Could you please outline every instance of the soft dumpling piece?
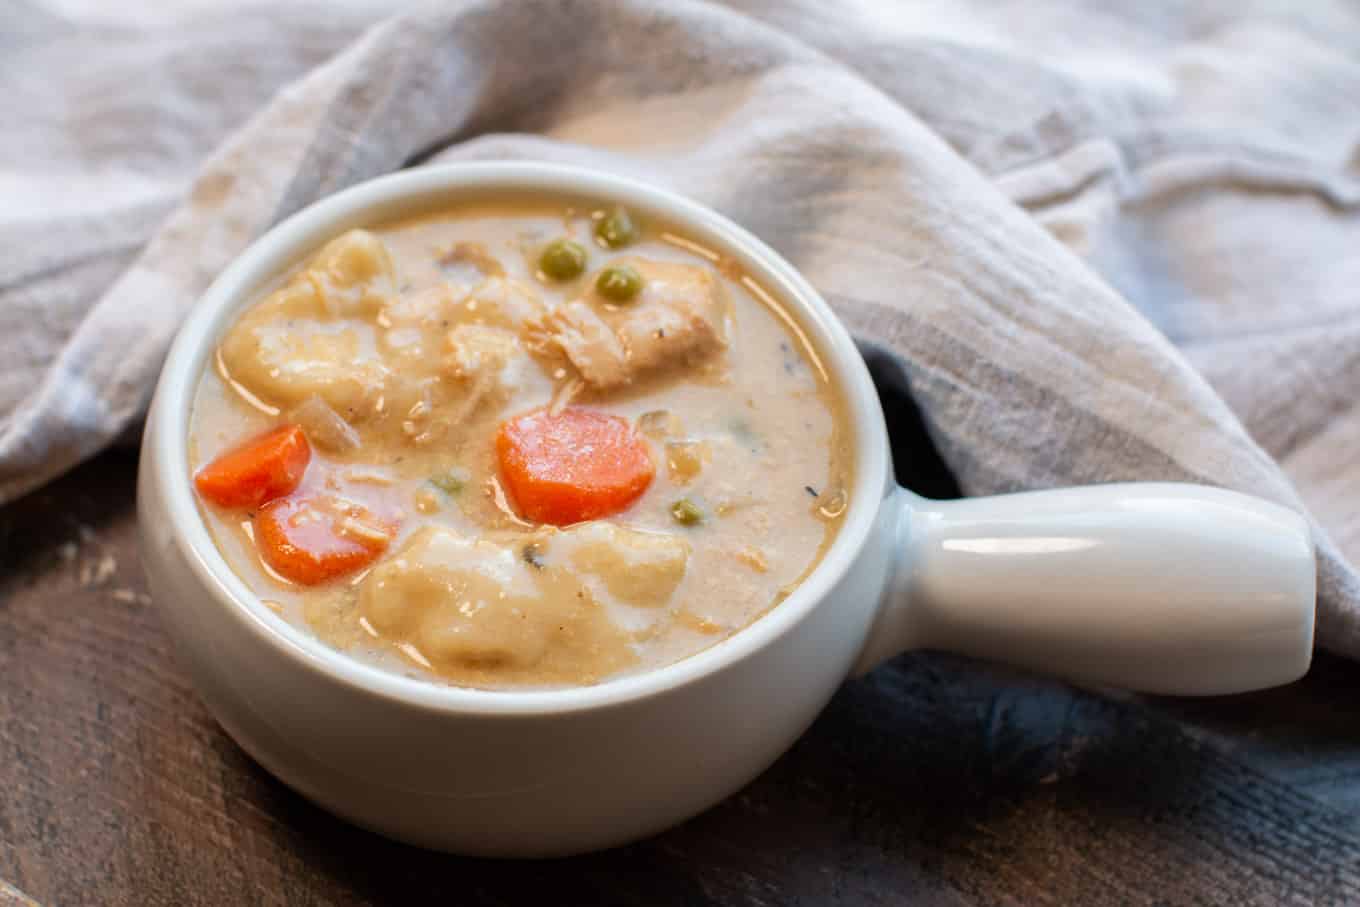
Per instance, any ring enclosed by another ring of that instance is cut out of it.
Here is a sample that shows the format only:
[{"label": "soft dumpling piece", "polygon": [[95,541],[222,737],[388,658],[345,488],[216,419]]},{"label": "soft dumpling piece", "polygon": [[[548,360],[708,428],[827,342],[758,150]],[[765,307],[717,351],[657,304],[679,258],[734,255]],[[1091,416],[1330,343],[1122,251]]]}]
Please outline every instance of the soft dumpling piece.
[{"label": "soft dumpling piece", "polygon": [[480,407],[533,377],[532,361],[520,337],[527,324],[538,325],[547,310],[528,286],[496,275],[470,288],[444,281],[409,294],[400,294],[390,254],[381,239],[365,230],[352,230],[326,245],[303,270],[241,318],[221,345],[222,366],[234,381],[265,403],[291,411],[306,404],[335,413],[362,438],[380,437],[405,444],[430,445],[445,439]]},{"label": "soft dumpling piece", "polygon": [[267,402],[287,409],[315,396],[342,415],[352,413],[379,394],[391,373],[379,350],[372,320],[395,295],[395,274],[388,251],[380,239],[364,230],[351,230],[324,246],[307,268],[246,313],[230,331],[220,347],[223,364],[233,379]]},{"label": "soft dumpling piece", "polygon": [[430,526],[418,531],[401,550],[373,570],[360,586],[359,610],[375,631],[388,640],[413,647],[420,656],[445,673],[484,682],[512,679],[521,672],[543,677],[576,677],[581,664],[590,663],[609,673],[635,661],[628,639],[574,575],[535,565],[522,549],[525,542],[509,543],[466,537],[444,527]]},{"label": "soft dumpling piece", "polygon": [[583,662],[623,667],[635,658],[627,633],[611,618],[611,610],[620,606],[654,608],[667,602],[685,575],[690,550],[686,540],[669,534],[631,529],[600,521],[558,530],[488,539],[468,537],[443,526],[428,526],[417,532],[403,548],[374,569],[360,585],[359,611],[375,632],[390,641],[409,646],[443,672],[477,672],[482,680],[505,680],[520,672],[551,673],[559,663],[564,671],[576,671]]},{"label": "soft dumpling piece", "polygon": [[627,528],[608,522],[599,521],[582,524],[560,534],[562,544],[569,552],[566,560],[571,568],[599,579],[608,595],[623,604],[653,606],[667,602],[685,575],[690,551],[687,541],[675,535]]},{"label": "soft dumpling piece", "polygon": [[531,570],[511,549],[486,540],[464,537],[442,528],[430,526],[418,532],[398,554],[373,570],[361,586],[360,607],[368,622],[386,638],[413,643],[425,657],[436,664],[464,664],[491,667],[528,667],[538,662],[547,648],[556,623],[565,617],[553,603],[546,603]]},{"label": "soft dumpling piece", "polygon": [[324,309],[331,314],[346,317],[373,318],[397,293],[395,267],[385,243],[376,235],[366,230],[356,229],[347,232],[324,246],[304,274],[305,279],[314,286]]}]

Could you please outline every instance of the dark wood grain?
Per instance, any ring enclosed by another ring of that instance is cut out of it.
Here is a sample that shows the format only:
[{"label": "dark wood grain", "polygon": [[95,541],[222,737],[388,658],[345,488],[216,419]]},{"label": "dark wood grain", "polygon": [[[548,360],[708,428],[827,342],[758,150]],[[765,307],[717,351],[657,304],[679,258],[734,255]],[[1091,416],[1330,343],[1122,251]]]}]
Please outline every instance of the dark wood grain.
[{"label": "dark wood grain", "polygon": [[1227,699],[1185,702],[1104,695],[932,654],[904,657],[845,687],[809,733],[763,777],[725,804],[661,837],[618,851],[572,860],[523,864],[464,860],[398,846],[334,820],[266,776],[215,726],[195,697],[158,624],[139,572],[132,501],[135,463],[129,454],[111,454],[0,513],[0,880],[0,905],[26,904],[19,891],[45,905],[405,904],[409,903],[508,904],[1347,904],[1360,898],[1360,670],[1324,656],[1306,681],[1280,691]]}]

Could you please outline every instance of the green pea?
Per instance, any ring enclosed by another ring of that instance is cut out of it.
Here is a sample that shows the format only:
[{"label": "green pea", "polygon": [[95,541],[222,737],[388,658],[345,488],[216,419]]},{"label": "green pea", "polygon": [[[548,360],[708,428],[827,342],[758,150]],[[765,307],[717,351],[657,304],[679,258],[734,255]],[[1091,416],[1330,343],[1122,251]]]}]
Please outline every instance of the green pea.
[{"label": "green pea", "polygon": [[445,472],[430,477],[429,482],[446,494],[451,496],[461,492],[468,482],[470,475],[466,470],[456,467]]},{"label": "green pea", "polygon": [[643,278],[635,268],[627,265],[614,265],[602,270],[596,280],[596,289],[600,295],[614,302],[625,302],[638,294],[643,286]]},{"label": "green pea", "polygon": [[594,234],[601,244],[610,249],[618,249],[631,243],[637,239],[639,231],[637,226],[627,211],[621,207],[616,207],[597,222]]},{"label": "green pea", "polygon": [[693,526],[702,523],[704,519],[704,512],[693,502],[687,498],[681,498],[671,505],[670,512],[674,520],[684,526]]},{"label": "green pea", "polygon": [[587,251],[579,244],[569,239],[561,238],[550,242],[542,251],[539,261],[539,267],[546,276],[557,281],[564,281],[576,278],[585,270],[587,259]]}]

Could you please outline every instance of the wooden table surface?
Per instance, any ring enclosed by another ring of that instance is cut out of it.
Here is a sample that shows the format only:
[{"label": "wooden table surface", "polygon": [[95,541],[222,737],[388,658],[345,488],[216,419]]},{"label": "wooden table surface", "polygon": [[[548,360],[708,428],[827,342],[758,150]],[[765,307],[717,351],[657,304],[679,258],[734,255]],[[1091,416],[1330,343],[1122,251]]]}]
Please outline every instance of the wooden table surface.
[{"label": "wooden table surface", "polygon": [[1240,697],[1194,701],[1111,696],[936,655],[906,655],[845,686],[804,739],[747,790],[678,829],[628,848],[584,858],[534,863],[475,861],[422,852],[351,828],[301,799],[258,768],[220,730],[199,703],[151,607],[138,562],[134,509],[135,458],[115,451],[0,512],[0,905],[501,904],[1360,904],[1360,667],[1321,655],[1306,680],[1285,689]]}]

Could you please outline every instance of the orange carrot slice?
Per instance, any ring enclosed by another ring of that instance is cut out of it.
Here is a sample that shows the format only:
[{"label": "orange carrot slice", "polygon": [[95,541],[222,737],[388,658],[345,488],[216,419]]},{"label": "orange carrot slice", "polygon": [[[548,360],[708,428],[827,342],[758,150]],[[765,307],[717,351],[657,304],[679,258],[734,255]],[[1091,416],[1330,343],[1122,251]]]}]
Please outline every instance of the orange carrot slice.
[{"label": "orange carrot slice", "polygon": [[315,585],[360,569],[375,561],[386,549],[395,530],[391,525],[378,520],[366,507],[330,496],[311,496],[303,494],[277,499],[261,508],[252,519],[256,546],[264,562],[284,578],[305,585]]},{"label": "orange carrot slice", "polygon": [[195,478],[196,487],[204,497],[223,507],[257,507],[272,499],[287,495],[297,488],[309,463],[311,452],[304,433],[298,425],[286,425],[253,439],[218,457],[198,472]]},{"label": "orange carrot slice", "polygon": [[555,415],[541,408],[502,423],[495,442],[503,478],[521,513],[530,520],[564,526],[617,513],[631,505],[649,487],[655,469],[647,443],[624,418],[578,407],[567,407]]}]

